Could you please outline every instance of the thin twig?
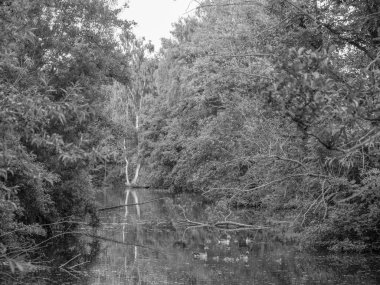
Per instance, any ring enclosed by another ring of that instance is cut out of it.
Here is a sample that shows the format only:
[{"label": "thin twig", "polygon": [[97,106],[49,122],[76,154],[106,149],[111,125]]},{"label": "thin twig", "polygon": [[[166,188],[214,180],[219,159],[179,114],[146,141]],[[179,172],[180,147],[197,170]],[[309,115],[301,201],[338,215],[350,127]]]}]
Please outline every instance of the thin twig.
[{"label": "thin twig", "polygon": [[292,178],[307,176],[313,177],[330,179],[331,177],[329,176],[316,174],[310,173],[304,173],[302,174],[296,174],[287,176],[280,179],[274,180],[256,187],[248,189],[245,189],[241,190],[232,196],[231,199],[236,197],[239,194],[243,192],[249,192],[263,188],[270,185],[284,181],[289,179]]},{"label": "thin twig", "polygon": [[75,256],[69,260],[65,263],[58,267],[60,268],[64,267],[66,265],[81,255],[82,254],[79,254]]},{"label": "thin twig", "polygon": [[229,213],[224,219],[226,222],[227,220],[227,219],[232,213],[232,212],[229,208]]},{"label": "thin twig", "polygon": [[77,279],[81,279],[79,277],[73,274],[67,270],[63,268],[60,268],[60,270],[64,271],[70,275]]},{"label": "thin twig", "polygon": [[372,136],[368,138],[361,143],[358,144],[354,146],[349,149],[346,150],[342,150],[346,153],[349,153],[356,149],[361,147],[362,146],[363,146],[371,141],[371,140],[376,138],[380,136],[380,131],[376,133]]},{"label": "thin twig", "polygon": [[[234,198],[243,192],[248,192],[256,190],[263,188],[272,184],[278,183],[291,178],[306,176],[314,177],[319,178],[331,179],[333,177],[320,174],[310,173],[304,173],[302,174],[295,174],[287,176],[277,180],[274,180],[256,187],[247,189],[243,189],[235,187],[224,187],[212,188],[206,191],[204,191],[202,195],[205,195],[210,192],[221,190],[228,190],[232,191],[233,190],[237,190],[238,192],[233,195],[232,195],[230,199]],[[297,161],[292,161],[295,162]]]},{"label": "thin twig", "polygon": [[90,262],[91,261],[85,261],[83,262],[82,262],[78,264],[74,265],[68,268],[71,270],[74,268],[79,266]]},{"label": "thin twig", "polygon": [[304,214],[303,216],[303,220],[302,221],[301,226],[304,224],[306,217],[307,214],[316,203],[322,195],[321,193],[312,203]]}]

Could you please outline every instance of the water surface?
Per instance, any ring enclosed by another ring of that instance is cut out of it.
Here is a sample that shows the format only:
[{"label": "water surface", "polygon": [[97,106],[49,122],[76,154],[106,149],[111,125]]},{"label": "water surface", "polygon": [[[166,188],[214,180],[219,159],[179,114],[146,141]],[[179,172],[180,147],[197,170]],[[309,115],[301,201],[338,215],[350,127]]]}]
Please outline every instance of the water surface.
[{"label": "water surface", "polygon": [[137,206],[123,207],[100,212],[100,226],[97,230],[83,225],[78,231],[86,234],[62,235],[50,250],[50,258],[60,264],[52,271],[37,270],[31,274],[25,275],[21,280],[9,279],[4,284],[66,284],[70,285],[89,284],[93,285],[104,284],[108,285],[131,284],[236,284],[265,285],[322,284],[371,285],[380,284],[380,257],[375,255],[340,255],[310,254],[299,250],[296,246],[272,240],[266,231],[250,231],[235,232],[211,229],[203,227],[190,227],[184,223],[186,219],[201,222],[206,218],[205,205],[195,196],[187,195],[171,196],[160,191],[139,189],[129,191],[127,199],[124,192],[108,194],[101,198],[100,204],[106,206],[150,202]]},{"label": "water surface", "polygon": [[[129,207],[127,214],[124,208],[105,212],[101,214],[102,227],[97,234],[121,241],[132,245],[120,244],[106,241],[102,242],[97,260],[89,270],[90,274],[89,284],[277,284],[281,285],[292,284],[380,284],[380,258],[369,255],[337,255],[309,254],[299,251],[297,247],[269,240],[266,232],[228,232],[199,227],[188,227],[178,222],[186,219],[200,221],[205,217],[204,208],[200,201],[194,201],[194,197],[182,195],[178,197],[169,197],[136,207]],[[166,197],[153,191],[137,190],[129,195],[128,203],[148,201],[155,198]],[[116,201],[108,201],[112,204]]]}]

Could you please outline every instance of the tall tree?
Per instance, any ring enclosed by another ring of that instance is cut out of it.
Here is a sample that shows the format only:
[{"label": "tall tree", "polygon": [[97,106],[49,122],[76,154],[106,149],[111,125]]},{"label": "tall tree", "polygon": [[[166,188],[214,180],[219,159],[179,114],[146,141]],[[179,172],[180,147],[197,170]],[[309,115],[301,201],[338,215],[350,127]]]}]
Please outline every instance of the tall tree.
[{"label": "tall tree", "polygon": [[[151,96],[154,92],[153,77],[153,73],[155,69],[155,59],[151,59],[146,56],[153,51],[153,47],[151,43],[144,43],[144,40],[140,40],[123,35],[121,37],[123,46],[123,50],[129,55],[128,60],[128,65],[130,69],[130,80],[127,85],[114,81],[113,85],[103,86],[109,97],[106,109],[113,122],[123,128],[125,136],[123,140],[118,144],[122,146],[125,165],[125,182],[127,186],[136,185],[138,179],[141,166],[143,162],[143,157],[140,153],[141,142],[139,138],[140,134],[141,114],[145,103],[146,97]],[[132,180],[130,176],[131,160],[135,165],[134,174]]]}]

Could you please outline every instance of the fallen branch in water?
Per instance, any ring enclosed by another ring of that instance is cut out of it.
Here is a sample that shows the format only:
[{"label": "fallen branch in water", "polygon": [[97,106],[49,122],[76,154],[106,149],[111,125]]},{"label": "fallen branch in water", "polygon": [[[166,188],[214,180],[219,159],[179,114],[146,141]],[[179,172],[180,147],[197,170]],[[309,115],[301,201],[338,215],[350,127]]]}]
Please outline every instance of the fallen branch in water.
[{"label": "fallen branch in water", "polygon": [[182,206],[178,206],[182,209],[185,220],[181,220],[176,223],[184,225],[188,228],[203,227],[216,228],[233,231],[234,230],[258,230],[269,229],[269,227],[251,225],[232,221],[218,221],[216,222],[211,224],[207,223],[203,223],[195,221],[189,220],[186,215],[184,208]]},{"label": "fallen branch in water", "polygon": [[59,266],[59,268],[63,268],[64,267],[72,261],[82,255],[80,254],[78,254],[66,262]]},{"label": "fallen branch in water", "polygon": [[114,209],[121,208],[128,206],[133,206],[145,204],[153,202],[159,200],[164,199],[166,198],[156,198],[158,199],[154,199],[138,203],[133,203],[120,205],[116,206],[101,208],[96,211],[103,211],[110,210]]},{"label": "fallen branch in water", "polygon": [[188,220],[181,220],[177,221],[177,224],[184,225],[190,227],[200,226],[203,227],[210,227],[211,225],[206,223],[202,223]]},{"label": "fallen branch in water", "polygon": [[190,228],[197,227],[205,227],[216,228],[226,230],[258,230],[269,229],[269,227],[251,225],[247,224],[239,223],[231,221],[220,221],[213,223],[203,223],[187,220],[185,221],[179,221],[180,224],[184,224],[188,227]]},{"label": "fallen branch in water", "polygon": [[269,229],[269,227],[258,226],[246,224],[230,221],[225,221],[221,222],[217,222],[212,225],[214,227],[218,228],[235,230],[244,229],[252,229],[256,230]]}]

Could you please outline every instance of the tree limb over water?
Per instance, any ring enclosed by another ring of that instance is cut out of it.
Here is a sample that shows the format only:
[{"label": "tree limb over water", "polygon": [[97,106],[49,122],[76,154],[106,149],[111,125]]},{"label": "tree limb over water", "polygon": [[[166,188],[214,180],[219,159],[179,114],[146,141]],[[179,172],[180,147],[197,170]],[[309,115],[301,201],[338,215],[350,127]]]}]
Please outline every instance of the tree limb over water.
[{"label": "tree limb over water", "polygon": [[230,221],[218,221],[214,223],[204,223],[188,220],[182,220],[177,222],[179,223],[177,224],[182,224],[187,226],[188,228],[199,227],[203,227],[216,228],[220,229],[233,231],[242,230],[259,230],[270,229],[269,227],[259,226],[254,225],[246,224]]},{"label": "tree limb over water", "polygon": [[145,204],[160,200],[164,199],[166,198],[156,198],[158,199],[154,199],[138,203],[133,203],[120,205],[116,206],[101,208],[96,211],[103,211],[116,209],[125,207],[129,206],[133,206]]},{"label": "tree limb over water", "polygon": [[184,207],[179,207],[182,209],[185,220],[182,220],[178,221],[178,224],[187,226],[187,230],[188,228],[201,227],[205,227],[221,229],[229,231],[246,230],[258,230],[269,229],[269,227],[251,225],[249,224],[240,223],[232,221],[218,221],[214,223],[205,223],[194,221],[188,219],[183,208]]}]

